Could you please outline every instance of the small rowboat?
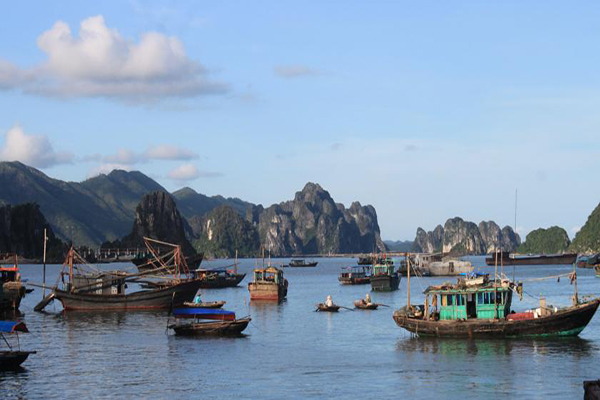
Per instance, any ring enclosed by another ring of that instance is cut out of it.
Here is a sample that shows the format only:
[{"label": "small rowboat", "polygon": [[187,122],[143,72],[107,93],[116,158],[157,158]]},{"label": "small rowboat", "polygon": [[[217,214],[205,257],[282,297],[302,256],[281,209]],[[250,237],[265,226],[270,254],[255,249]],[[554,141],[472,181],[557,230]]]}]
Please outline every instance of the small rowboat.
[{"label": "small rowboat", "polygon": [[176,335],[189,336],[234,336],[241,335],[251,321],[250,316],[245,318],[238,319],[231,321],[210,321],[196,322],[188,324],[173,324],[168,327],[173,329]]},{"label": "small rowboat", "polygon": [[379,304],[375,303],[367,303],[363,300],[362,299],[354,302],[354,304],[355,308],[359,309],[370,310],[374,310],[378,308]]},{"label": "small rowboat", "polygon": [[188,302],[184,302],[183,305],[187,307],[194,308],[207,308],[211,309],[218,308],[222,308],[225,303],[226,305],[226,301],[214,301],[212,302],[204,302],[200,303]]},{"label": "small rowboat", "polygon": [[334,304],[331,306],[329,306],[324,303],[321,303],[317,304],[317,310],[315,311],[332,312],[338,312],[340,308],[340,306]]}]

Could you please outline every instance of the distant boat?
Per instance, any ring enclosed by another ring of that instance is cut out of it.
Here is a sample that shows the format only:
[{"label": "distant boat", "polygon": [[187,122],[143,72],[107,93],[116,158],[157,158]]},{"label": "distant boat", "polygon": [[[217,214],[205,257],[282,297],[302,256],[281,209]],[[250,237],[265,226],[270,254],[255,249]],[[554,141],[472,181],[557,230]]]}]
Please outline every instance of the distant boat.
[{"label": "distant boat", "polygon": [[241,274],[224,268],[217,268],[213,269],[198,269],[190,271],[191,276],[195,279],[199,281],[200,288],[221,288],[236,287],[244,279],[246,275],[245,273]]},{"label": "distant boat", "polygon": [[20,348],[20,343],[17,338],[18,350],[14,350],[4,335],[5,333],[10,334],[16,334],[18,337],[18,332],[28,333],[29,332],[24,322],[16,321],[0,321],[0,335],[2,338],[4,343],[8,346],[8,350],[0,350],[0,370],[14,370],[19,369],[22,363],[27,359],[30,354],[35,354],[37,351],[22,351]]},{"label": "distant boat", "polygon": [[267,266],[269,267],[253,270],[253,281],[248,284],[248,288],[251,300],[258,300],[281,301],[287,296],[288,286],[288,282],[283,275],[283,271],[273,266]]},{"label": "distant boat", "polygon": [[371,285],[372,291],[393,291],[398,290],[401,278],[399,273],[395,269],[393,263],[391,264],[386,260],[383,264],[377,264],[373,266],[373,272],[370,278]]},{"label": "distant boat", "polygon": [[313,267],[317,266],[318,262],[312,261],[306,261],[303,259],[292,259],[289,264],[289,267]]},{"label": "distant boat", "polygon": [[316,311],[327,312],[338,312],[341,307],[342,306],[335,305],[337,304],[328,305],[324,303],[320,303],[315,306],[317,307]]},{"label": "distant boat", "polygon": [[366,270],[364,266],[354,266],[352,267],[343,267],[340,274],[338,278],[341,284],[346,285],[351,285],[368,284],[371,282],[371,278],[367,274]]},{"label": "distant boat", "polygon": [[[543,255],[519,255],[507,252],[498,253],[498,259],[496,263],[506,265],[567,265],[575,263],[578,254],[567,253],[563,254]],[[486,258],[486,263],[489,267],[495,265],[496,261],[495,255]]]},{"label": "distant boat", "polygon": [[463,261],[455,259],[448,259],[450,260],[438,261],[430,262],[424,270],[431,276],[456,276],[472,272],[475,269],[469,261]]}]

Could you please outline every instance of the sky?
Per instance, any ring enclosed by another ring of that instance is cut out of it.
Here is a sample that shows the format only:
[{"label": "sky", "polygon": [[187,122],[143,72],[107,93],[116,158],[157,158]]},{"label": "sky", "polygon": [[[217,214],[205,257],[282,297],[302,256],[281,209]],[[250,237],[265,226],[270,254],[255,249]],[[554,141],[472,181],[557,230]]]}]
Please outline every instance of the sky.
[{"label": "sky", "polygon": [[142,171],[172,191],[187,186],[207,195],[220,195],[268,205],[290,199],[309,181],[318,183],[347,208],[353,201],[375,206],[383,239],[412,240],[418,227],[429,230],[455,216],[472,221],[493,220],[502,226],[515,224],[515,191],[518,191],[517,230],[523,236],[535,228],[559,225],[573,237],[600,200],[599,170],[600,148],[600,51],[600,6],[597,2],[511,1],[496,2],[286,1],[129,1],[22,1],[5,3],[0,18],[0,160],[19,160],[61,180],[81,181],[116,168]]}]

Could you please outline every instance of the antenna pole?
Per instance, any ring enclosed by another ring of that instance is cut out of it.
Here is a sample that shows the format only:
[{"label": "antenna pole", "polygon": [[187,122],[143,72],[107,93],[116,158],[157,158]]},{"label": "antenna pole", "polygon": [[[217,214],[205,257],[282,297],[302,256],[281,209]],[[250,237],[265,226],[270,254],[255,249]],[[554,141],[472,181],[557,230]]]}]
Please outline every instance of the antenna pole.
[{"label": "antenna pole", "polygon": [[[518,193],[518,189],[515,189],[515,210],[514,229],[515,237],[518,235],[517,230],[517,207]],[[515,282],[515,265],[513,262],[513,277],[512,281]]]}]

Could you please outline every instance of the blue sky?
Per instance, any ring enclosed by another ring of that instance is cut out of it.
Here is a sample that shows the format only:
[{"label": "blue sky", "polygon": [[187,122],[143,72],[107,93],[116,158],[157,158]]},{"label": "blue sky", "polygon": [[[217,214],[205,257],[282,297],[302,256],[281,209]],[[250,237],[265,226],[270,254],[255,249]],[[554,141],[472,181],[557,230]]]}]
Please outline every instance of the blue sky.
[{"label": "blue sky", "polygon": [[24,2],[5,3],[0,21],[0,159],[18,159],[39,168],[52,177],[78,181],[115,167],[145,172],[171,191],[187,185],[204,194],[232,196],[267,205],[288,199],[308,181],[318,182],[346,207],[354,200],[375,206],[384,239],[413,239],[417,226],[430,230],[454,215],[473,221],[494,220],[501,225],[514,225],[514,189],[519,191],[518,227],[521,235],[539,227],[561,226],[573,235],[600,200],[597,161],[600,155],[599,76],[600,5],[593,2],[431,2],[423,5],[412,2],[162,2],[158,1]]}]

